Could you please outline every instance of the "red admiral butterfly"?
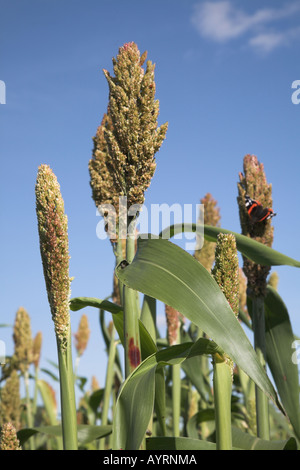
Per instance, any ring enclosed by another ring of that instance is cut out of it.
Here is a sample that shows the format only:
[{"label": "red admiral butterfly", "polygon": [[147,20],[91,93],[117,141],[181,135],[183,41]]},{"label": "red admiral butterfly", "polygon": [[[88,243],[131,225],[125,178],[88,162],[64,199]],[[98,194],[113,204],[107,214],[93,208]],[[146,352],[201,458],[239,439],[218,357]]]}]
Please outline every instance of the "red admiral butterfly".
[{"label": "red admiral butterfly", "polygon": [[270,208],[263,208],[262,204],[256,200],[252,199],[247,195],[245,197],[245,205],[249,216],[252,223],[262,222],[263,221],[271,218],[275,216],[277,214]]}]

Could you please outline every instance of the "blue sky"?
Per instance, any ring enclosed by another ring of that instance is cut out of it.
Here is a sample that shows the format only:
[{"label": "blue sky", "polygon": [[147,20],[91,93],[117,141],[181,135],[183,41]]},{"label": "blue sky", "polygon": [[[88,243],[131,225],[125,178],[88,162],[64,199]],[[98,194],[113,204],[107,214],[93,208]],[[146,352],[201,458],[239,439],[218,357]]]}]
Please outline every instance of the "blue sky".
[{"label": "blue sky", "polygon": [[[277,214],[273,221],[275,229],[274,248],[296,259],[300,259],[298,236],[300,225],[298,213],[300,107],[292,103],[292,82],[300,79],[299,62],[300,38],[300,4],[295,1],[235,1],[157,0],[147,1],[45,0],[1,0],[0,5],[0,79],[6,83],[6,104],[0,104],[0,160],[2,179],[0,187],[1,239],[1,323],[13,323],[18,306],[26,307],[31,317],[33,334],[41,330],[44,336],[41,367],[48,367],[47,358],[56,361],[56,346],[42,272],[36,222],[34,189],[37,169],[41,163],[48,163],[58,177],[69,221],[70,255],[70,274],[75,278],[72,284],[72,296],[106,297],[111,291],[114,260],[109,241],[96,238],[96,227],[98,222],[89,184],[88,162],[91,157],[92,139],[107,107],[108,89],[102,68],[112,71],[112,58],[125,42],[135,41],[141,52],[147,50],[149,59],[156,63],[157,97],[160,101],[159,123],[169,122],[167,137],[157,157],[157,170],[146,196],[146,206],[163,203],[196,204],[209,191],[218,202],[224,228],[240,232],[236,199],[238,175],[242,168],[244,154],[255,154],[264,165],[268,181],[273,184],[273,207]],[[78,373],[89,377],[95,375],[102,386],[105,372],[104,349],[96,310],[86,308],[92,332],[88,348],[81,361]],[[280,293],[288,306],[294,332],[300,334],[299,301],[297,290],[300,280],[300,271],[290,267],[278,267]],[[12,352],[11,329],[0,329],[1,339],[7,343],[7,355]],[[72,328],[75,333],[82,311],[72,314]]]}]

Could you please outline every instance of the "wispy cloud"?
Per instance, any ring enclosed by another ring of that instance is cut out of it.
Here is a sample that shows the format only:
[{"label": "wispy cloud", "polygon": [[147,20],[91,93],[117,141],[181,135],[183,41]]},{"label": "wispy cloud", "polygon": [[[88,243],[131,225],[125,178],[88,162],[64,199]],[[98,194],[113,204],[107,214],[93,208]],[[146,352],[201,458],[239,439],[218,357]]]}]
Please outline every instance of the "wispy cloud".
[{"label": "wispy cloud", "polygon": [[237,38],[247,35],[246,41],[252,47],[263,52],[269,52],[277,47],[288,43],[289,39],[292,35],[289,29],[283,32],[276,30],[275,22],[290,17],[300,12],[300,3],[290,3],[282,8],[261,8],[252,13],[236,8],[232,2],[228,0],[215,1],[217,2],[206,1],[199,4],[195,5],[192,20],[193,24],[201,36],[219,43],[225,43]]}]

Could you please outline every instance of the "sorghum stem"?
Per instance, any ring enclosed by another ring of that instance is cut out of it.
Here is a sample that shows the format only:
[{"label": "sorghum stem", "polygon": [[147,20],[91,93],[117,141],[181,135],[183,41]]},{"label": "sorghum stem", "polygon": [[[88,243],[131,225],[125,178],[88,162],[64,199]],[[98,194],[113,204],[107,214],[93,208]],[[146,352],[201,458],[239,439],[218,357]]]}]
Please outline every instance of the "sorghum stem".
[{"label": "sorghum stem", "polygon": [[[125,378],[138,366],[141,361],[140,336],[139,333],[139,313],[137,310],[137,306],[136,291],[124,285],[123,288],[124,314],[124,332],[125,354]],[[126,256],[128,263],[131,263],[135,254],[135,238],[132,234],[135,232],[133,228],[130,235],[128,235],[126,243]]]},{"label": "sorghum stem", "polygon": [[76,409],[74,385],[74,380],[72,359],[70,335],[69,333],[69,340],[66,347],[62,349],[58,339],[57,345],[60,381],[61,407],[62,429],[64,451],[65,450],[78,450],[77,437],[77,422]]},{"label": "sorghum stem", "polygon": [[213,379],[214,400],[215,406],[216,443],[217,450],[232,450],[231,412],[231,400],[232,384],[231,369],[224,359],[214,354]]},{"label": "sorghum stem", "polygon": [[[254,346],[260,362],[264,369],[266,368],[266,355],[265,332],[264,297],[253,297],[252,302],[252,318],[254,337]],[[263,439],[269,440],[270,436],[269,421],[269,406],[268,399],[264,392],[255,385],[256,399],[256,408],[257,430],[257,436]]]},{"label": "sorghum stem", "polygon": [[[108,361],[107,365],[106,378],[104,391],[102,413],[102,420],[101,422],[102,426],[106,425],[108,416],[109,405],[112,389],[114,374],[114,366],[116,347],[117,343],[115,339],[115,327],[112,328],[109,350]],[[99,450],[104,450],[105,446],[105,440],[104,438],[100,440]]]}]

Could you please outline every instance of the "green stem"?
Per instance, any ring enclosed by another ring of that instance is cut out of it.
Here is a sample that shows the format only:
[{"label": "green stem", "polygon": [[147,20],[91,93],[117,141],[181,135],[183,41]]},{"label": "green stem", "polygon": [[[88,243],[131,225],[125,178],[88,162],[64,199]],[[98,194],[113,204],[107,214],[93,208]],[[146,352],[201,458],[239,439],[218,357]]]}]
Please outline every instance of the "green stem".
[{"label": "green stem", "polygon": [[[259,360],[264,369],[266,369],[266,354],[265,331],[264,297],[254,297],[252,300],[252,319],[254,338],[254,346]],[[269,404],[268,399],[264,392],[259,387],[255,386],[256,404],[257,435],[260,438],[268,440],[270,439],[269,419]]]},{"label": "green stem", "polygon": [[214,355],[213,374],[213,385],[214,395],[215,413],[216,435],[216,446],[217,450],[232,450],[231,412],[231,402],[232,382],[231,369],[224,359],[216,354]]},{"label": "green stem", "polygon": [[[28,428],[32,428],[33,426],[33,422],[32,409],[30,396],[29,389],[29,374],[27,369],[24,373],[25,390],[26,396],[26,410],[27,424]],[[31,437],[29,440],[29,446],[30,450],[34,450],[35,446],[34,445],[34,439]]]},{"label": "green stem", "polygon": [[[156,299],[153,298],[145,294],[144,296],[140,319],[144,325],[151,336],[156,345]],[[154,436],[155,432],[154,433],[153,412],[148,425],[148,430],[150,431],[152,436]]]},{"label": "green stem", "polygon": [[[127,378],[130,373],[138,366],[141,361],[140,334],[139,333],[139,313],[137,310],[137,302],[136,291],[124,285],[123,288],[124,316],[124,332],[125,354],[125,377]],[[131,263],[135,254],[135,237],[129,234],[126,243],[126,254],[127,262]],[[132,227],[132,234],[134,233],[134,229]]]},{"label": "green stem", "polygon": [[35,380],[34,395],[32,409],[32,413],[33,417],[35,416],[37,408],[37,404],[38,388],[39,370],[39,366],[38,366],[36,367],[35,368]]},{"label": "green stem", "polygon": [[145,294],[144,296],[140,319],[150,334],[154,342],[156,343],[156,299],[153,298]]},{"label": "green stem", "polygon": [[[116,266],[124,259],[122,247],[122,240],[119,239],[116,244],[115,248]],[[120,298],[120,302],[122,306],[123,304],[123,285],[121,281],[119,280],[118,279]]]},{"label": "green stem", "polygon": [[[101,422],[103,426],[107,424],[108,420],[108,413],[111,394],[114,376],[114,367],[116,348],[117,343],[115,339],[115,329],[113,326],[112,330],[109,351],[107,369],[106,374],[106,378],[104,391],[102,413],[102,420]],[[104,450],[105,444],[105,438],[100,440],[99,446],[99,450]]]},{"label": "green stem", "polygon": [[[180,437],[180,425],[181,403],[181,384],[180,373],[181,369],[180,364],[172,365],[172,400],[173,422],[173,433],[174,437]],[[180,344],[180,324],[178,321],[178,325],[176,333],[177,335],[176,339],[172,344]]]},{"label": "green stem", "polygon": [[180,437],[180,421],[181,399],[181,389],[180,370],[181,372],[180,364],[172,365],[172,397],[173,419],[173,437]]},{"label": "green stem", "polygon": [[[34,393],[32,407],[32,418],[34,424],[37,408],[37,404],[38,388],[39,370],[39,366],[36,366],[35,368]],[[34,443],[35,448],[36,446],[37,436],[33,437]]]},{"label": "green stem", "polygon": [[77,437],[77,424],[76,407],[75,398],[74,381],[71,346],[71,336],[69,332],[69,339],[66,348],[62,348],[60,343],[57,342],[60,382],[61,404],[62,433],[64,450],[78,450]]}]

